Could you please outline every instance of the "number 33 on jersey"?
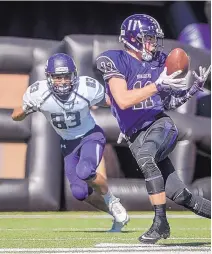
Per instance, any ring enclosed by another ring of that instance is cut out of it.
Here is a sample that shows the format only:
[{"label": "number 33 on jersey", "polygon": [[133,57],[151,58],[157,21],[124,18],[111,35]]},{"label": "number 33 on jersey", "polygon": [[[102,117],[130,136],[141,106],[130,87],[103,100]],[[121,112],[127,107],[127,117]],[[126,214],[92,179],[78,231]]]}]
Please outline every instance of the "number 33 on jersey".
[{"label": "number 33 on jersey", "polygon": [[40,110],[51,124],[57,133],[59,135],[64,139],[70,140],[75,139],[83,135],[95,126],[94,120],[90,113],[90,107],[98,103],[104,99],[104,87],[96,80],[90,77],[84,76],[80,76],[76,85],[70,95],[65,102],[59,100],[52,95],[49,90],[48,85],[46,80],[38,81],[33,84],[29,87],[24,95],[23,100],[25,102],[28,100],[38,101],[43,99],[43,102],[40,108]]}]

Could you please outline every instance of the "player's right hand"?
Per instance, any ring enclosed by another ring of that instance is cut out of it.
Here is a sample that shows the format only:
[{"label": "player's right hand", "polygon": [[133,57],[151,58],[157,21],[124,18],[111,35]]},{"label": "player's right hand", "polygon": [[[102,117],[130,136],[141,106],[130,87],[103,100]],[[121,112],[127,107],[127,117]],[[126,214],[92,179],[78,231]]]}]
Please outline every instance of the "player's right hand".
[{"label": "player's right hand", "polygon": [[27,95],[27,100],[24,101],[23,108],[24,112],[27,114],[39,111],[40,109],[40,105],[41,107],[42,100],[36,100],[32,99],[30,95],[29,94],[25,94]]},{"label": "player's right hand", "polygon": [[181,89],[186,87],[186,78],[181,78],[175,79],[178,75],[182,73],[182,71],[180,70],[175,72],[170,75],[167,75],[167,67],[165,67],[163,71],[160,75],[159,77],[155,82],[156,88],[157,86],[158,91],[166,90],[172,88],[178,89],[181,88]]}]

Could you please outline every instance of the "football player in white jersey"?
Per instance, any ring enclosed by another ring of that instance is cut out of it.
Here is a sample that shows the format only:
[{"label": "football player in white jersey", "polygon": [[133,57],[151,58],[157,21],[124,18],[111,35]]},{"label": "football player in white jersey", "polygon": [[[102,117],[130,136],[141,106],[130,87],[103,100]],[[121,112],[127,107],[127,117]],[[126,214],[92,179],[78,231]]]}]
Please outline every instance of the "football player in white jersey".
[{"label": "football player in white jersey", "polygon": [[129,221],[129,217],[125,209],[121,204],[119,199],[114,196],[109,189],[106,179],[100,174],[96,172],[98,166],[102,158],[106,140],[103,130],[96,124],[90,112],[90,108],[104,99],[104,87],[96,80],[87,76],[77,76],[77,70],[73,59],[69,56],[63,53],[59,53],[49,57],[45,70],[46,80],[38,81],[28,87],[23,97],[23,105],[13,110],[12,119],[16,121],[21,121],[28,115],[37,111],[41,111],[57,133],[61,138],[61,148],[64,159],[65,174],[69,181],[71,190],[74,197],[79,200],[88,202],[98,209],[106,211],[114,217],[113,225],[110,232],[120,232],[124,225]]}]

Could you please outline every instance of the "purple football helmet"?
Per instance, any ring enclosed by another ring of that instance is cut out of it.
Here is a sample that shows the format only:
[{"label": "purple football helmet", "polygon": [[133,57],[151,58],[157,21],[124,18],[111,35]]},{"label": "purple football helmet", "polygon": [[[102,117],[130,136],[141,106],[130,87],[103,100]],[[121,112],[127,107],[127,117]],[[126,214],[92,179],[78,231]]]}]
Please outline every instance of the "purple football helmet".
[{"label": "purple football helmet", "polygon": [[77,78],[77,69],[75,64],[73,60],[69,55],[62,53],[59,53],[52,55],[47,61],[45,69],[45,73],[47,80],[49,88],[52,92],[54,94],[58,96],[59,95],[65,95],[70,94],[76,82]]},{"label": "purple football helmet", "polygon": [[[141,53],[142,57],[143,60],[147,61],[151,61],[155,53],[161,48],[160,50],[162,51],[164,34],[158,22],[152,17],[148,15],[144,14],[137,14],[130,16],[124,20],[121,26],[121,35],[120,33],[119,41],[124,43],[126,46],[128,48]],[[146,46],[150,44],[149,48]]]}]

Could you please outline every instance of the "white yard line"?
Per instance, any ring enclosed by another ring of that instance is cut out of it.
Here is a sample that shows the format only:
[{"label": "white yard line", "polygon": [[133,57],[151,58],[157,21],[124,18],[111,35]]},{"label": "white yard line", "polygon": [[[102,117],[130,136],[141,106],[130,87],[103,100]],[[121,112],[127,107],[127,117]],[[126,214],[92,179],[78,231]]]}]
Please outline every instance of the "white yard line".
[{"label": "white yard line", "polygon": [[0,249],[0,253],[62,253],[85,253],[83,254],[92,253],[96,253],[94,254],[102,253],[100,254],[106,253],[121,254],[119,253],[125,254],[134,253],[132,254],[139,253],[143,253],[141,254],[147,253],[149,254],[158,252],[157,253],[157,254],[172,253],[176,254],[178,253],[182,253],[182,249],[183,250],[183,254],[188,253],[186,254],[195,253],[210,253],[210,248],[208,247],[200,247],[178,246],[173,246],[169,247],[163,246],[142,246],[132,245],[124,246],[120,244],[115,246],[109,245],[108,243],[107,247],[103,247],[97,246],[94,248],[42,248],[44,249],[40,248],[24,249],[26,248],[18,249],[7,249],[9,248],[4,249]]},{"label": "white yard line", "polygon": [[[96,244],[94,248],[30,248],[8,248],[0,249],[0,253],[9,254],[14,253],[20,254],[26,253],[26,254],[30,253],[57,254],[55,253],[62,254],[66,253],[90,254],[92,253],[97,254],[127,254],[131,253],[136,254],[165,254],[202,254],[211,253],[211,247],[193,246],[175,245],[171,246],[161,245],[149,245],[137,244],[115,243],[100,243]],[[197,238],[191,238],[194,239],[199,239]],[[84,239],[86,238],[81,238]]]},{"label": "white yard line", "polygon": [[[60,215],[49,215],[41,214],[43,215],[35,214],[31,214],[33,215],[27,214],[21,214],[23,215],[15,214],[2,214],[4,215],[0,215],[0,219],[28,219],[26,218],[33,219],[53,219],[58,218],[62,219],[71,218],[75,219],[76,218],[87,219],[87,218],[91,219],[95,219],[112,218],[112,216],[110,215],[102,215],[104,214],[96,215],[75,215],[77,214],[70,215],[72,214],[66,215],[68,214]],[[167,215],[168,218],[172,218],[195,219],[205,219],[205,218],[195,215],[183,215],[173,214],[171,215]],[[130,218],[146,219],[151,218],[151,219],[155,216],[153,215],[137,215],[134,214],[130,215]]]},{"label": "white yard line", "polygon": [[66,252],[70,251],[71,252],[78,251],[82,252],[85,251],[89,252],[94,251],[92,252],[101,251],[105,251],[107,252],[108,250],[113,251],[113,250],[124,251],[136,250],[137,251],[149,251],[153,250],[156,251],[165,250],[165,251],[184,250],[199,250],[199,249],[207,251],[211,249],[210,247],[205,247],[177,246],[170,247],[162,246],[156,246],[152,247],[148,246],[142,246],[134,247],[128,246],[130,247],[113,247],[89,248],[47,248],[25,249],[26,248],[20,249],[0,249],[1,254],[4,251],[10,252],[14,251],[19,252],[27,251],[32,252],[46,252],[53,251]]},{"label": "white yard line", "polygon": [[141,244],[141,243],[136,244],[116,243],[98,243],[100,244],[96,244],[95,247],[108,248],[117,248],[121,247],[132,248],[130,247],[135,248],[137,247],[142,248],[148,248],[149,250],[154,249],[174,249],[172,248],[179,249],[185,249],[189,248],[190,250],[195,249],[203,248],[208,249],[210,249],[210,247],[204,246],[205,247],[199,246],[186,246],[178,244],[172,244],[175,246],[167,246],[164,244],[163,246],[162,244],[158,245]]},{"label": "white yard line", "polygon": [[[53,254],[63,254],[67,253],[72,254],[70,253],[79,254],[89,254],[93,253],[98,254],[130,254],[128,253],[136,254],[155,254],[155,251],[141,251],[132,251],[133,252],[125,251],[97,251],[93,252],[87,251],[82,251],[78,250],[80,251],[69,251],[63,252],[65,251],[60,252],[54,251],[46,252],[40,252],[38,253]],[[174,251],[168,250],[167,252],[165,251],[157,251],[157,254],[209,254],[212,252],[210,251]],[[21,253],[22,254],[35,253],[37,252],[25,251],[11,251],[5,251],[2,253],[7,254],[17,254]]]}]

